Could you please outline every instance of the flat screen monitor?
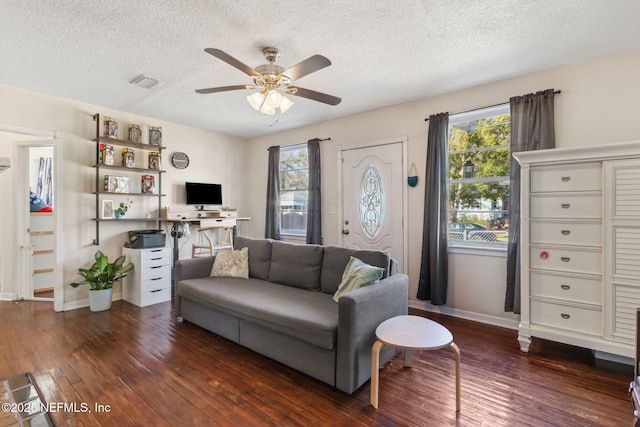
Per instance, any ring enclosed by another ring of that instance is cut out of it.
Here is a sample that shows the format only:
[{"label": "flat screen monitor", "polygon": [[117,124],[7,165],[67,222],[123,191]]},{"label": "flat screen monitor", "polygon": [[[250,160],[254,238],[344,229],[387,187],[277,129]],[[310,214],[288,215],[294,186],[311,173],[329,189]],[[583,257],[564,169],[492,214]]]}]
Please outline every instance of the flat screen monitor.
[{"label": "flat screen monitor", "polygon": [[186,182],[186,201],[187,205],[198,205],[202,206],[207,205],[222,205],[222,195],[221,184]]}]

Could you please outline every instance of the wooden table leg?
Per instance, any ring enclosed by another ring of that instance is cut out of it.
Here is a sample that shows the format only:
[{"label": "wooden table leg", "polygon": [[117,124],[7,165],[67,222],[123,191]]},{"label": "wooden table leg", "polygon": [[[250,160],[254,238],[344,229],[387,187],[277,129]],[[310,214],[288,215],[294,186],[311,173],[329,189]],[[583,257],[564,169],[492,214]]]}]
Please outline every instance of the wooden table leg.
[{"label": "wooden table leg", "polygon": [[405,359],[405,363],[404,366],[407,367],[412,367],[412,350],[410,349],[405,349],[404,352]]},{"label": "wooden table leg", "polygon": [[458,346],[453,342],[450,344],[450,348],[454,351],[455,355],[455,366],[456,388],[456,412],[460,412],[461,407],[460,398],[460,351]]},{"label": "wooden table leg", "polygon": [[370,402],[372,406],[376,409],[378,408],[378,399],[379,377],[379,358],[380,350],[383,345],[381,341],[377,340],[372,346],[371,367],[371,381]]}]

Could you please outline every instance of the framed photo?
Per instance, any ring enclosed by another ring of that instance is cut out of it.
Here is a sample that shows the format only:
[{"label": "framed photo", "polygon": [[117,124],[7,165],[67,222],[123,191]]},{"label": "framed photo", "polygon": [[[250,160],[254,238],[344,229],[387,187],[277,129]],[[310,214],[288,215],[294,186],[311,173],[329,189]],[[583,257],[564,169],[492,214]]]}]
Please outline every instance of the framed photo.
[{"label": "framed photo", "polygon": [[102,203],[102,212],[101,219],[113,219],[114,217],[114,209],[113,200],[103,200]]}]

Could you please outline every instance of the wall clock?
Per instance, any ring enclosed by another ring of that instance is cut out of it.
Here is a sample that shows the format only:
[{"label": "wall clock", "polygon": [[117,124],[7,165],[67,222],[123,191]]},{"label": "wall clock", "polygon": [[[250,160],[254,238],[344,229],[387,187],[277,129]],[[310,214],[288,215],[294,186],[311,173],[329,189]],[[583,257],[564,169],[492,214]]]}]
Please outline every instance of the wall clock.
[{"label": "wall clock", "polygon": [[178,169],[184,169],[188,167],[189,163],[189,159],[187,155],[183,152],[176,152],[172,154],[171,161],[174,167]]}]

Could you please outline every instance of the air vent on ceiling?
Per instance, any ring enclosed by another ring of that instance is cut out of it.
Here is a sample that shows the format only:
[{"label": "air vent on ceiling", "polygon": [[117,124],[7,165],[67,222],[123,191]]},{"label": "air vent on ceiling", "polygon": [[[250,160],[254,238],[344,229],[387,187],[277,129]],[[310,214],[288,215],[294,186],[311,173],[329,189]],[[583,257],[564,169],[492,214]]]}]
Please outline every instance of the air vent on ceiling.
[{"label": "air vent on ceiling", "polygon": [[159,84],[159,80],[150,77],[146,75],[142,74],[134,79],[130,83],[145,89],[150,89],[154,87]]}]

